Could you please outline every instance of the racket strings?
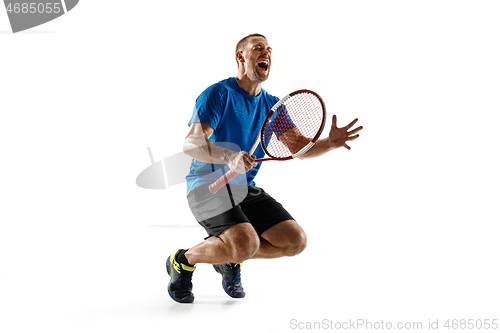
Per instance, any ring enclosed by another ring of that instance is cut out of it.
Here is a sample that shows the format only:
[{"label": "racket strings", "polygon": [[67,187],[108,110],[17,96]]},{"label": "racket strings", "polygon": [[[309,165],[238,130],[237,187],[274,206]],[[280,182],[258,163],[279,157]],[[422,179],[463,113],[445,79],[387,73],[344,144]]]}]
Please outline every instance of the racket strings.
[{"label": "racket strings", "polygon": [[300,151],[312,141],[321,129],[324,115],[322,103],[315,95],[308,92],[304,92],[293,95],[289,98],[280,106],[276,110],[268,120],[263,132],[262,143],[265,148],[267,154],[272,157],[281,158],[285,158],[295,154]]}]

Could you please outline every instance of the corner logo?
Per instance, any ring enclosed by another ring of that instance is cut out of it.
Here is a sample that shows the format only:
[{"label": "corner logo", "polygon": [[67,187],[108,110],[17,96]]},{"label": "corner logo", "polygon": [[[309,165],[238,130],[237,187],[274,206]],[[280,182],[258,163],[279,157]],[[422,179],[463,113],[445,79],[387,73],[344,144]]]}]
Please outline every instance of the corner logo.
[{"label": "corner logo", "polygon": [[4,0],[4,2],[10,23],[13,33],[29,29],[38,26],[55,19],[65,14],[75,7],[80,0],[47,0],[43,1],[23,0]]}]

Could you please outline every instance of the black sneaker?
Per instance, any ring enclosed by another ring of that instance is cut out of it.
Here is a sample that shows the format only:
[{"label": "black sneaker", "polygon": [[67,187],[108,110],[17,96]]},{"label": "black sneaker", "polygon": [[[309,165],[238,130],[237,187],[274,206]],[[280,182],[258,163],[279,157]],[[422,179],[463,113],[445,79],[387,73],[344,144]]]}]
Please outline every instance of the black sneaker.
[{"label": "black sneaker", "polygon": [[222,283],[223,288],[228,295],[233,298],[241,298],[245,297],[245,293],[242,286],[241,281],[241,270],[242,263],[236,264],[213,265],[214,269],[223,276]]},{"label": "black sneaker", "polygon": [[191,291],[192,291],[192,283],[191,281],[193,273],[196,267],[194,266],[188,266],[177,262],[175,259],[177,255],[181,250],[179,250],[170,256],[166,263],[167,272],[170,276],[170,281],[168,285],[168,292],[171,298],[175,301],[181,303],[192,303],[194,300],[194,296]]}]

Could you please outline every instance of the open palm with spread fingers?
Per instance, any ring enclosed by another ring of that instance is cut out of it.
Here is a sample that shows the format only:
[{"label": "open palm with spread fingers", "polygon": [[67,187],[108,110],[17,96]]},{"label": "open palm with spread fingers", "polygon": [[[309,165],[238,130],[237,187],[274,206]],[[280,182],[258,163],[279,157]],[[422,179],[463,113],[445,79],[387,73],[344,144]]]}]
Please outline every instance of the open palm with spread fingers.
[{"label": "open palm with spread fingers", "polygon": [[332,124],[328,139],[331,146],[335,148],[344,147],[347,149],[352,149],[347,143],[348,141],[352,141],[358,138],[360,134],[355,134],[364,128],[360,126],[352,130],[350,130],[356,123],[358,120],[357,118],[355,119],[345,127],[339,128],[337,126],[337,119],[336,115],[333,115],[332,120]]}]

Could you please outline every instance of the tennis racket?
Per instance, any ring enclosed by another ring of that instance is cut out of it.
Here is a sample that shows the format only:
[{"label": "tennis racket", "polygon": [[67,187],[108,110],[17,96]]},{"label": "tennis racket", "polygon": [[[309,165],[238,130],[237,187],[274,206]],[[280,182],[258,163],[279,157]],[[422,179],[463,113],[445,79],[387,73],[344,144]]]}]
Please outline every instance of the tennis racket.
[{"label": "tennis racket", "polygon": [[[261,128],[260,133],[248,154],[252,155],[260,143],[267,157],[255,160],[258,162],[270,160],[289,160],[300,156],[307,152],[314,144],[320,136],[325,124],[326,116],[326,112],[324,104],[320,96],[314,92],[309,90],[298,90],[284,97],[274,105],[267,115]],[[230,170],[209,186],[209,190],[214,194],[222,187],[239,174],[234,171]]]}]

